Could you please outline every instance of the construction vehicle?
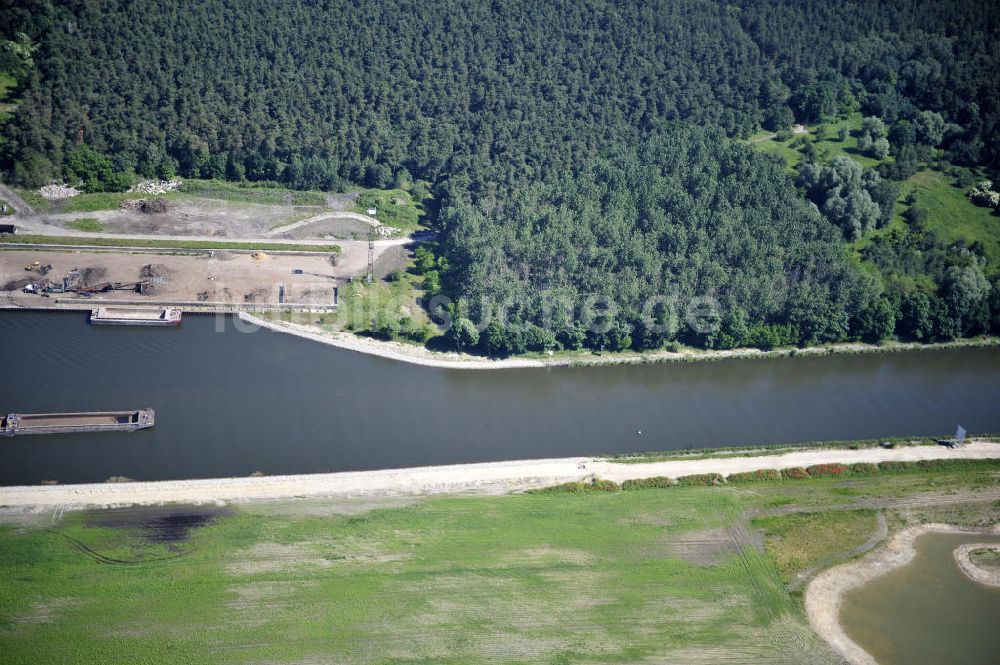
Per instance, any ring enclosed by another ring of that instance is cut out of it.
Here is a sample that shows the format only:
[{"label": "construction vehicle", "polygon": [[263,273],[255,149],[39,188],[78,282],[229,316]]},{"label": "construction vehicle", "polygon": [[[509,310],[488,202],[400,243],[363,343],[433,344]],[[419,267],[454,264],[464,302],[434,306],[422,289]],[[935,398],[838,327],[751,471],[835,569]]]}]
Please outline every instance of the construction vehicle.
[{"label": "construction vehicle", "polygon": [[45,265],[43,266],[39,261],[35,261],[30,263],[25,267],[25,271],[36,272],[42,275],[46,275],[52,268],[51,264]]}]

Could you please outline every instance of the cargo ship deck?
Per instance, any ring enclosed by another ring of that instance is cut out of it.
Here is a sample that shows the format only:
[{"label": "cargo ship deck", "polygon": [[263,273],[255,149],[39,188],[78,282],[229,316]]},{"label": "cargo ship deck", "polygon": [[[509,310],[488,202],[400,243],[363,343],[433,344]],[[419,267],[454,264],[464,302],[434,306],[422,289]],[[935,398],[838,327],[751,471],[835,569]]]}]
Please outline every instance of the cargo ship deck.
[{"label": "cargo ship deck", "polygon": [[95,325],[153,326],[171,326],[180,324],[182,316],[181,310],[176,308],[162,308],[158,309],[119,307],[99,307],[91,310],[90,322]]},{"label": "cargo ship deck", "polygon": [[154,410],[148,409],[124,411],[23,414],[9,414],[0,418],[0,436],[12,436],[22,434],[51,434],[71,432],[131,431],[153,427],[155,420]]}]

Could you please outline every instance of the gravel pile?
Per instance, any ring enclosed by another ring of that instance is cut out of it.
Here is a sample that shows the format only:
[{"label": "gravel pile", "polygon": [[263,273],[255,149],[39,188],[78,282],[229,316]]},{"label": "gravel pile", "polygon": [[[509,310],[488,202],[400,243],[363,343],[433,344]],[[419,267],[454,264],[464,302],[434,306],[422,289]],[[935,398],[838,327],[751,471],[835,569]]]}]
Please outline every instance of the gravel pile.
[{"label": "gravel pile", "polygon": [[55,184],[50,184],[42,187],[38,190],[40,195],[47,199],[53,200],[70,198],[78,195],[82,192],[74,188],[64,184],[59,185]]},{"label": "gravel pile", "polygon": [[181,181],[175,180],[165,181],[161,180],[143,179],[138,182],[135,186],[128,190],[128,193],[136,193],[158,195],[177,190],[181,185]]}]

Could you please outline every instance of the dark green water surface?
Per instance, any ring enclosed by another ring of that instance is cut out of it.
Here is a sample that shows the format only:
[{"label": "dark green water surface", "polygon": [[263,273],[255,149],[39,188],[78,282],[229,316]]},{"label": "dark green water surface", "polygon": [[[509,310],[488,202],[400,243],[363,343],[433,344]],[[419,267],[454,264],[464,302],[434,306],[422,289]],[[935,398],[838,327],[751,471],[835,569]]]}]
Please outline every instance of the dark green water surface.
[{"label": "dark green water surface", "polygon": [[0,411],[6,413],[155,408],[156,428],[141,432],[0,438],[0,484],[102,481],[115,474],[142,480],[337,471],[643,451],[952,432],[959,421],[972,432],[1000,431],[1000,349],[975,349],[628,366],[475,371],[429,368],[368,356],[269,331],[239,333],[230,318],[187,315],[179,329],[90,327],[83,312],[0,312]]}]

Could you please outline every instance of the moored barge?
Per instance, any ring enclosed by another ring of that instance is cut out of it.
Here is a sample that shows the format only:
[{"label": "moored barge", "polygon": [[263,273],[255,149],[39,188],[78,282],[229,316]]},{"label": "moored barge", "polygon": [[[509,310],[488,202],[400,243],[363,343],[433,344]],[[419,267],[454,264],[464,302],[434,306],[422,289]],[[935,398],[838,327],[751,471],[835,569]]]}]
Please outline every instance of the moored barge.
[{"label": "moored barge", "polygon": [[90,322],[94,325],[147,326],[172,326],[177,325],[181,322],[182,314],[181,310],[176,308],[163,308],[159,309],[116,307],[99,307],[91,310]]},{"label": "moored barge", "polygon": [[10,414],[0,417],[0,436],[10,436],[28,434],[46,434],[117,431],[133,431],[154,427],[155,414],[152,408],[136,410],[125,411],[25,414]]}]

